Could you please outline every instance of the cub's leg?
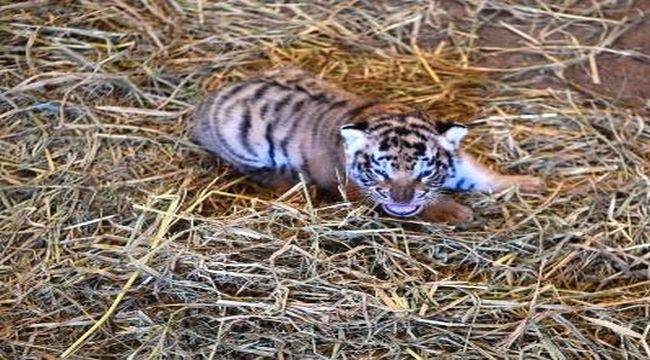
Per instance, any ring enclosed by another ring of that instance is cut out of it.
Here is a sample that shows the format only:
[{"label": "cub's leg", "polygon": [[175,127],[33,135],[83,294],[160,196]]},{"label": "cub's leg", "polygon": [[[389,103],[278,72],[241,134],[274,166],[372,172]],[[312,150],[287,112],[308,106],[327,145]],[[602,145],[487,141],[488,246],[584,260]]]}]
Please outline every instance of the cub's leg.
[{"label": "cub's leg", "polygon": [[363,191],[357,186],[350,183],[348,183],[345,187],[345,189],[344,189],[346,197],[348,201],[355,202],[363,200],[364,196],[363,195]]},{"label": "cub's leg", "polygon": [[419,216],[419,217],[428,222],[441,223],[459,223],[471,220],[473,212],[470,208],[460,204],[447,195],[442,195],[426,207]]},{"label": "cub's leg", "polygon": [[280,194],[284,193],[290,189],[298,183],[298,180],[289,172],[271,168],[248,168],[240,170],[247,175],[249,179]]},{"label": "cub's leg", "polygon": [[469,155],[461,152],[458,159],[454,162],[455,170],[442,186],[447,189],[457,191],[475,191],[488,193],[501,191],[512,186],[519,186],[522,191],[529,192],[536,192],[544,190],[545,187],[543,182],[540,178],[526,175],[505,175],[497,173],[474,159]]}]

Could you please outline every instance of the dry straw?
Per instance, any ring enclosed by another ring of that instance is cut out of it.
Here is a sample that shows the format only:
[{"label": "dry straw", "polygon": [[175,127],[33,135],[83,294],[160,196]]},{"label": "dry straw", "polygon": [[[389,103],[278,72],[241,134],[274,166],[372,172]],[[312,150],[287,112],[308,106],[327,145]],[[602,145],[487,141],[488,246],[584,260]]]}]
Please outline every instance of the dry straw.
[{"label": "dry straw", "polygon": [[[377,359],[381,358],[548,359],[645,359],[650,358],[649,125],[642,111],[625,108],[615,97],[594,99],[576,84],[552,89],[536,87],[530,77],[564,78],[564,70],[573,65],[587,69],[594,83],[603,82],[597,55],[604,53],[649,60],[642,52],[611,48],[618,37],[641,17],[611,17],[606,12],[629,1],[593,1],[576,11],[572,2],[518,1],[368,1],[263,3],[257,1],[0,1],[0,358],[19,359],[279,358]],[[206,91],[264,69],[289,64],[304,67],[353,91],[419,106],[435,116],[470,124],[470,151],[506,171],[532,173],[547,177],[549,189],[544,194],[522,195],[514,189],[490,196],[463,196],[475,208],[477,220],[457,228],[383,218],[362,205],[325,201],[300,185],[278,198],[240,177],[189,139],[192,108]],[[478,33],[487,26],[497,26],[525,44],[511,49],[480,45]],[[530,56],[542,61],[528,66],[485,66],[478,59],[509,53]],[[580,42],[571,32],[588,30],[595,42]]]}]

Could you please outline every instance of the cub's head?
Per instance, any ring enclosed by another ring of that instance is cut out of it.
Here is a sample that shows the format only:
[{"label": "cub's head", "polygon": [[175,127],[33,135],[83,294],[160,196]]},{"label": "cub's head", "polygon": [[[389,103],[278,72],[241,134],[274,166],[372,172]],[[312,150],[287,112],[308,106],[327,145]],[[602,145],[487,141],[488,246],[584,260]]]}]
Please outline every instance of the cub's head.
[{"label": "cub's head", "polygon": [[425,205],[437,197],[449,173],[453,171],[453,160],[457,154],[460,142],[467,133],[466,127],[453,123],[432,123],[417,115],[385,115],[363,122],[345,125],[339,129],[344,143],[348,177],[355,183],[374,201],[380,204],[386,212],[394,216],[407,217],[415,215],[421,211]]}]

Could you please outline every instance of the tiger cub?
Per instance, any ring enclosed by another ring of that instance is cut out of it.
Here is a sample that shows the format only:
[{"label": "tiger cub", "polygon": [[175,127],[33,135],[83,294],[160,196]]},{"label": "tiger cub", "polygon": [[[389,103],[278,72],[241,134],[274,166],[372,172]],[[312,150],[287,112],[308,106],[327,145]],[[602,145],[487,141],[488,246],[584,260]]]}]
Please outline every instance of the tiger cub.
[{"label": "tiger cub", "polygon": [[461,222],[471,218],[471,210],[440,193],[444,190],[494,192],[516,185],[525,191],[537,191],[543,188],[542,180],[534,177],[501,175],[480,164],[460,149],[461,141],[467,133],[466,127],[455,123],[432,121],[425,113],[406,106],[366,99],[335,87],[302,70],[281,68],[247,80],[231,84],[209,94],[196,110],[194,133],[199,142],[255,181],[283,191],[297,183],[300,173],[308,181],[335,193],[341,184],[351,200],[366,198],[380,205],[387,214],[398,217],[410,217],[420,214],[424,220],[436,222]]}]

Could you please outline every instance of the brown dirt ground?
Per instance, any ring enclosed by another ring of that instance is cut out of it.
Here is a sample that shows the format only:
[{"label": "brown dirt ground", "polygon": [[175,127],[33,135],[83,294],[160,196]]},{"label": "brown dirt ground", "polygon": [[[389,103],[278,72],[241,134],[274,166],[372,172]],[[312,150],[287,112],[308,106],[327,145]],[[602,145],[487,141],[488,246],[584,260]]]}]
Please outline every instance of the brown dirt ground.
[{"label": "brown dirt ground", "polygon": [[[637,108],[647,106],[650,93],[650,4],[648,0],[618,2],[608,9],[602,9],[602,15],[610,19],[632,19],[632,24],[621,32],[611,46],[612,49],[637,53],[633,56],[626,56],[605,52],[597,52],[595,56],[600,83],[594,82],[589,61],[583,61],[568,66],[558,72],[550,71],[546,68],[524,71],[513,76],[518,80],[525,81],[531,86],[542,89],[549,88],[559,90],[568,86],[597,99]],[[519,19],[513,11],[485,9],[478,14],[483,18],[482,25],[475,33],[474,46],[478,49],[500,49],[492,53],[480,51],[474,60],[474,66],[498,69],[510,69],[520,67],[542,66],[549,63],[549,59],[531,50],[529,41],[505,27],[505,23],[536,39],[546,35],[549,42],[565,43],[569,41],[586,46],[595,46],[605,37],[614,32],[609,26],[588,26],[584,23],[578,23],[561,31]],[[442,6],[449,17],[448,21],[464,31],[471,31],[471,24],[467,23],[468,10],[455,0],[441,1]],[[577,14],[585,13],[591,6],[591,1],[579,1],[568,7]],[[425,38],[429,41],[428,46],[435,47],[444,38],[428,34]]]}]

